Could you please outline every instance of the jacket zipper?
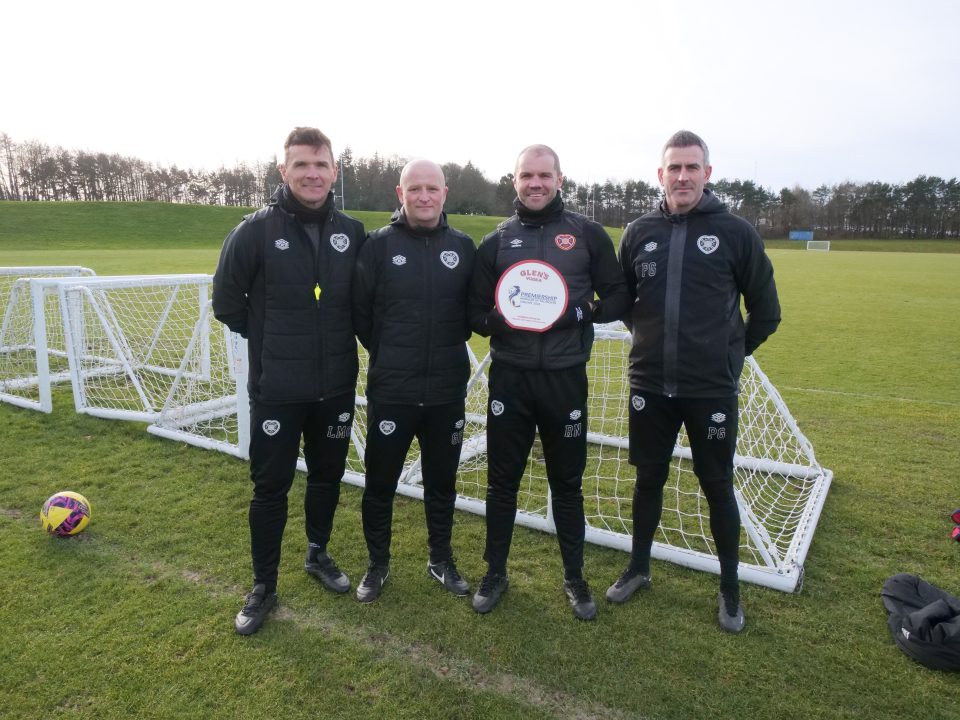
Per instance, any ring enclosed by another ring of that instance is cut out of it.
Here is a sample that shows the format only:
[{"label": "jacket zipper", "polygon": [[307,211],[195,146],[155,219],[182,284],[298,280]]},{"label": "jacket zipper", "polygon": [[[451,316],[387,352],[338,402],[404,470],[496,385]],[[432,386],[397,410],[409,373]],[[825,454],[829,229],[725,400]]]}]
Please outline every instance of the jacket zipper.
[{"label": "jacket zipper", "polygon": [[686,240],[689,230],[687,220],[684,218],[672,227],[668,257],[668,264],[664,303],[663,356],[663,392],[668,397],[673,397],[678,393],[677,366],[679,335],[679,322],[683,268]]},{"label": "jacket zipper", "polygon": [[[312,240],[308,237],[314,257],[315,286],[313,290],[315,302],[316,322],[316,331],[313,335],[314,350],[318,361],[319,371],[317,375],[317,385],[314,390],[314,396],[319,400],[323,400],[322,391],[325,384],[325,366],[320,339],[323,332],[323,316],[320,302],[322,291],[320,283],[321,273],[322,242],[326,223],[318,226],[318,241],[315,250]],[[331,222],[332,218],[328,216],[327,223]]]},{"label": "jacket zipper", "polygon": [[[538,369],[544,369],[544,332],[537,333],[538,353]],[[538,252],[539,258],[542,262],[546,262],[544,244],[544,227],[542,224],[538,229]]]},{"label": "jacket zipper", "polygon": [[432,344],[434,297],[434,274],[432,265],[430,261],[431,253],[431,239],[428,235],[424,240],[423,253],[427,294],[426,302],[424,303],[426,316],[426,329],[425,344],[423,348],[425,372],[421,389],[420,405],[423,407],[427,393],[431,375],[432,355],[430,351]]}]

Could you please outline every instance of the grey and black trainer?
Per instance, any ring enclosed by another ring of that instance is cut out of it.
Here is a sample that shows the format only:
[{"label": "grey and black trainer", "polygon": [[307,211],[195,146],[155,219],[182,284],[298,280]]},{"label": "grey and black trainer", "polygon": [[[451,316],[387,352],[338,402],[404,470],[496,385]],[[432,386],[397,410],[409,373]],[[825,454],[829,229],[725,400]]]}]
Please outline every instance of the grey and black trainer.
[{"label": "grey and black trainer", "polygon": [[357,600],[362,603],[370,603],[377,599],[380,595],[384,584],[389,576],[389,568],[385,565],[377,565],[371,564],[366,572],[357,588],[356,595]]},{"label": "grey and black trainer", "polygon": [[265,584],[256,584],[250,593],[246,595],[244,606],[235,618],[235,626],[236,632],[242,635],[250,635],[256,632],[262,625],[267,615],[275,606],[277,602],[277,592],[267,592]]},{"label": "grey and black trainer", "polygon": [[480,614],[485,614],[491,611],[498,603],[502,595],[507,589],[509,585],[509,581],[506,574],[502,574],[487,572],[483,578],[478,590],[472,599],[472,606],[475,611]]},{"label": "grey and black trainer", "polygon": [[641,573],[640,571],[628,567],[621,575],[614,584],[611,585],[606,592],[606,599],[615,603],[624,603],[638,590],[644,588],[648,588],[652,585],[650,575]]},{"label": "grey and black trainer", "polygon": [[459,573],[452,558],[450,560],[434,563],[428,562],[427,567],[427,572],[428,576],[436,580],[449,592],[458,597],[465,597],[469,592],[470,588],[468,583]]},{"label": "grey and black trainer", "polygon": [[718,621],[720,626],[724,631],[735,634],[741,633],[745,626],[745,614],[738,598],[733,597],[730,593],[721,591],[718,595]]},{"label": "grey and black trainer", "polygon": [[581,620],[593,620],[597,614],[597,608],[588,585],[586,581],[581,578],[565,580],[563,584],[564,591],[567,596],[573,611],[575,617]]},{"label": "grey and black trainer", "polygon": [[329,554],[314,547],[310,547],[307,551],[304,566],[307,573],[317,579],[327,588],[337,593],[346,593],[350,588],[350,581],[347,575],[341,571]]}]

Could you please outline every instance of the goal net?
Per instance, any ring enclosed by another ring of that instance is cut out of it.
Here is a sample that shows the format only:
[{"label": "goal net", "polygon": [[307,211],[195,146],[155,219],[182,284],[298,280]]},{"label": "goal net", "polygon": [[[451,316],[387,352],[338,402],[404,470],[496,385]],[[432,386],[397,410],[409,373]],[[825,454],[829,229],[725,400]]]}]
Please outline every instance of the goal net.
[{"label": "goal net", "polygon": [[[212,279],[208,274],[101,277],[56,283],[63,323],[75,408],[79,412],[105,418],[150,421],[158,415],[181,368],[209,298]],[[191,376],[211,373],[210,336],[204,333],[198,340],[203,363],[186,371]]]},{"label": "goal net", "polygon": [[41,278],[54,279],[91,277],[95,274],[92,270],[78,266],[20,266],[16,267],[0,267],[0,310],[2,317],[0,324],[0,400],[22,407],[50,412],[52,408],[50,384],[69,380],[62,321],[59,310],[59,300],[53,287],[35,298],[32,292],[31,279]]},{"label": "goal net", "polygon": [[814,251],[830,251],[830,241],[824,240],[808,240],[806,244],[806,249]]},{"label": "goal net", "polygon": [[[247,458],[249,440],[245,342],[211,317],[209,275],[95,277],[83,267],[35,267],[0,268],[0,400],[50,412],[50,384],[70,379],[77,411],[103,417],[151,422],[150,433]],[[818,464],[812,449],[776,389],[752,358],[748,357],[741,380],[738,444],[735,460],[735,489],[742,519],[741,578],[789,592],[800,587],[804,562],[833,474]],[[596,327],[596,340],[588,369],[590,381],[588,457],[584,486],[588,541],[629,551],[631,543],[634,471],[628,462],[627,370],[630,335],[620,323]],[[654,557],[716,573],[720,571],[709,529],[709,510],[694,474],[687,439],[682,432],[674,452],[673,470],[664,494],[664,510],[653,551]],[[469,384],[457,500],[459,509],[481,514],[485,513],[487,376],[489,353],[478,361],[480,342],[469,349],[473,373]],[[518,495],[517,524],[555,533],[541,445],[536,441]],[[346,481],[362,487],[366,421],[365,374],[367,355],[361,350],[361,373]],[[423,499],[419,448],[413,444],[397,491]]]},{"label": "goal net", "polygon": [[182,359],[157,416],[147,430],[151,434],[248,459],[249,437],[249,407],[246,387],[247,375],[247,350],[245,340],[214,319],[211,305],[208,301],[203,308],[194,328]]}]

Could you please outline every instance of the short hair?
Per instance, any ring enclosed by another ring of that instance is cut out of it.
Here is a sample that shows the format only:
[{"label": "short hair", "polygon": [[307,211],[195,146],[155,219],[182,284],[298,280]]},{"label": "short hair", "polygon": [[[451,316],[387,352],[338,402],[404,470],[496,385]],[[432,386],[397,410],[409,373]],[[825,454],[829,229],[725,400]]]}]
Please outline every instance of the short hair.
[{"label": "short hair", "polygon": [[681,148],[685,147],[698,146],[702,149],[704,157],[704,167],[709,166],[709,149],[703,139],[693,132],[686,130],[680,130],[672,135],[663,146],[661,157],[661,162],[668,149],[674,147]]},{"label": "short hair", "polygon": [[295,127],[287,137],[283,147],[285,156],[291,146],[300,145],[310,146],[319,151],[321,148],[326,147],[330,152],[331,157],[333,157],[333,151],[330,139],[318,129],[313,127]]},{"label": "short hair", "polygon": [[519,166],[519,161],[523,154],[530,152],[540,155],[546,154],[553,156],[556,171],[559,176],[561,173],[560,162],[557,154],[551,147],[541,144],[534,144],[525,148],[518,154],[516,163],[515,164],[515,173]]}]

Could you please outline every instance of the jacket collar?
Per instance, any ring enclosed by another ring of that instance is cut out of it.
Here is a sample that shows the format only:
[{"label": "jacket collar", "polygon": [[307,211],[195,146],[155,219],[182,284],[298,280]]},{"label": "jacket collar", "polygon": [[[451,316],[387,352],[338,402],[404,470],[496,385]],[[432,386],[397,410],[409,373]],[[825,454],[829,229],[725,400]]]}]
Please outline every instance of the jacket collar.
[{"label": "jacket collar", "polygon": [[402,207],[393,212],[389,225],[405,229],[408,233],[419,236],[428,237],[436,235],[444,231],[448,228],[447,216],[445,212],[441,212],[440,218],[437,226],[429,229],[411,226]]}]

